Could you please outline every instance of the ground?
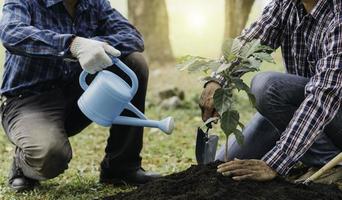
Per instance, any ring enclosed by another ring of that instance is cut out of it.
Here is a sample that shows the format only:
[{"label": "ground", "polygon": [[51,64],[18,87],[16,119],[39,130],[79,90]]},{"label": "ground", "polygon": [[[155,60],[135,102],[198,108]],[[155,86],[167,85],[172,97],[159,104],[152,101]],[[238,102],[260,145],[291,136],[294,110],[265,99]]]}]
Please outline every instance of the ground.
[{"label": "ground", "polygon": [[[151,66],[150,77],[147,108],[147,116],[152,119],[161,119],[168,116],[174,116],[176,123],[176,128],[172,136],[168,136],[155,129],[145,129],[144,148],[142,153],[143,161],[143,167],[148,170],[159,172],[165,175],[184,170],[196,162],[194,150],[195,146],[195,135],[196,127],[201,125],[200,111],[197,106],[197,102],[201,89],[202,85],[198,78],[198,75],[190,75],[185,72],[179,72],[174,65],[164,67]],[[60,199],[92,199],[105,196],[109,196],[124,190],[131,190],[131,187],[114,188],[110,186],[105,186],[98,183],[99,169],[99,164],[103,158],[106,141],[108,133],[107,129],[93,124],[78,135],[70,139],[73,149],[73,158],[67,171],[62,175],[52,180],[48,181],[42,183],[41,187],[33,191],[21,194],[13,193],[7,186],[7,178],[9,166],[12,158],[13,147],[8,141],[2,129],[0,133],[0,199],[8,200],[25,199],[39,200]],[[158,92],[162,89],[176,87],[185,91],[186,100],[182,108],[171,110],[163,110],[158,105]],[[249,104],[247,97],[241,95],[238,99],[239,103],[238,109],[240,110],[244,123],[253,115],[254,111]],[[268,65],[264,67],[264,70],[274,69],[279,70],[281,64],[278,60],[278,67]],[[217,127],[216,130],[221,136],[221,143],[225,140],[222,133]],[[248,82],[252,75],[245,78]]]}]

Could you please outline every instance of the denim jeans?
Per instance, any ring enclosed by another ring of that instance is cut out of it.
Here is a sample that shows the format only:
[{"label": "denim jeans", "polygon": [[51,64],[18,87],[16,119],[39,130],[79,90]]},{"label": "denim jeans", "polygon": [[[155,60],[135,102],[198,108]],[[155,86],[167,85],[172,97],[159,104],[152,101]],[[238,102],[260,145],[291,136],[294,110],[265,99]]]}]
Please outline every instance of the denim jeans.
[{"label": "denim jeans", "polygon": [[[72,151],[68,137],[72,136],[80,132],[92,122],[82,114],[77,105],[77,100],[83,92],[79,85],[77,77],[72,81],[62,86],[53,86],[50,91],[32,95],[21,95],[8,97],[1,107],[2,124],[8,138],[16,147],[16,153],[15,157],[16,165],[21,168],[25,176],[33,179],[42,180],[54,178],[63,172],[67,168],[72,155]],[[101,170],[108,170],[122,172],[139,169],[141,165],[141,161],[140,152],[142,148],[143,131],[143,127],[137,127],[118,125],[113,125],[110,129],[110,133],[105,150],[106,154],[101,166]],[[145,100],[148,77],[148,69],[144,57],[139,53],[133,53],[122,60],[137,74],[139,82],[138,92],[131,102],[144,113]],[[129,80],[128,76],[124,74],[117,67],[113,66],[106,69],[117,74],[127,81]],[[125,111],[121,115],[132,116],[132,113]],[[89,76],[90,81],[94,76]]]},{"label": "denim jeans", "polygon": [[[275,72],[265,72],[256,75],[252,81],[251,90],[256,98],[256,106],[257,112],[242,132],[245,138],[243,146],[239,145],[234,137],[229,138],[228,160],[236,158],[241,159],[260,159],[277,144],[276,143],[280,138],[281,134],[286,128],[293,116],[295,112],[305,98],[304,94],[305,86],[310,79],[299,76]],[[342,110],[340,109],[334,119],[326,126],[322,135],[318,137],[314,144],[310,148],[302,157],[300,161],[306,165],[311,166],[322,166],[342,151]],[[216,159],[224,161],[225,149],[223,146],[217,153]]]}]

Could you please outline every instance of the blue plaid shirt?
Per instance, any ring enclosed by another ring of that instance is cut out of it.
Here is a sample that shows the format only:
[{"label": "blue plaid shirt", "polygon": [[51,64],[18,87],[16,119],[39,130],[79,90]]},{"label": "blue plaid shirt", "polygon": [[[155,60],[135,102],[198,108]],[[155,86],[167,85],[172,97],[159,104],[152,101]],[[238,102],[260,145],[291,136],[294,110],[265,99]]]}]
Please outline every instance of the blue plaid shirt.
[{"label": "blue plaid shirt", "polygon": [[323,133],[323,129],[335,116],[342,102],[342,0],[319,0],[318,3],[310,13],[307,13],[302,3],[298,0],[272,0],[270,4],[266,7],[260,19],[243,32],[242,38],[248,41],[252,39],[259,38],[263,43],[272,47],[275,49],[281,47],[287,73],[310,78],[310,80],[305,89],[305,99],[295,113],[291,121],[274,148],[267,153],[263,158],[266,163],[280,174],[287,174],[289,171],[300,158],[310,147],[318,136]]},{"label": "blue plaid shirt", "polygon": [[107,0],[80,0],[77,6],[75,19],[72,19],[66,10],[63,4],[63,0],[5,0],[3,8],[3,15],[0,24],[0,37],[4,46],[7,49],[3,77],[3,81],[0,92],[5,95],[17,95],[23,93],[39,93],[49,89],[50,86],[55,85],[62,84],[76,79],[80,72],[81,68],[78,62],[69,62],[64,58],[71,57],[68,50],[73,37],[76,36],[84,37],[107,42],[122,52],[122,57],[136,51],[143,51],[143,40],[140,34],[122,15],[112,8]]}]

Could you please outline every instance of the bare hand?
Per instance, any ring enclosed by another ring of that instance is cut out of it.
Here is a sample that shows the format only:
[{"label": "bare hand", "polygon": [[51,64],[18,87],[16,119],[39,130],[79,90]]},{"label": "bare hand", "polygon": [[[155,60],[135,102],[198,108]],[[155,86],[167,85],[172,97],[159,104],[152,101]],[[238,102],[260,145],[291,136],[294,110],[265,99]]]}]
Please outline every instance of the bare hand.
[{"label": "bare hand", "polygon": [[217,89],[221,88],[221,87],[218,83],[214,82],[208,82],[201,95],[200,100],[199,106],[200,106],[202,113],[202,119],[204,122],[208,120],[209,118],[214,117],[218,117],[219,115],[216,111],[214,106],[214,102],[213,97]]},{"label": "bare hand", "polygon": [[277,176],[277,172],[275,171],[267,165],[264,161],[260,160],[235,160],[219,165],[218,168],[217,172],[222,173],[222,175],[227,176],[232,176],[232,179],[237,181],[246,180],[265,181],[269,181],[273,179]]}]

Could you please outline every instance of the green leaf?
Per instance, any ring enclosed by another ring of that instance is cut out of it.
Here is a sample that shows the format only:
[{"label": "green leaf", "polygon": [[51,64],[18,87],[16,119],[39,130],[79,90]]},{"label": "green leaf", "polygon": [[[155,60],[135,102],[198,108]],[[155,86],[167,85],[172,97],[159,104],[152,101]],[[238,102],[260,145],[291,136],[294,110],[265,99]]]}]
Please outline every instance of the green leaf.
[{"label": "green leaf", "polygon": [[244,44],[243,41],[242,41],[238,39],[229,39],[225,41],[222,47],[222,52],[223,56],[228,63],[232,62],[237,59],[239,52],[243,45]]},{"label": "green leaf", "polygon": [[224,113],[223,114],[221,120],[220,119],[221,125],[221,129],[223,130],[227,137],[236,130],[239,122],[239,117],[240,119],[239,113],[235,110],[230,110],[232,111],[228,111]]},{"label": "green leaf", "polygon": [[248,85],[245,83],[244,83],[242,79],[238,78],[233,78],[231,79],[233,83],[234,83],[236,87],[239,91],[242,90],[248,92],[246,93],[250,93],[250,89]]},{"label": "green leaf", "polygon": [[249,66],[242,65],[244,66],[239,66],[235,68],[234,68],[233,72],[230,73],[234,76],[238,76],[241,77],[243,75],[247,73],[252,72],[258,71],[258,69],[247,67]]},{"label": "green leaf", "polygon": [[232,54],[232,48],[234,41],[233,39],[228,39],[223,43],[222,47],[222,51],[223,55],[228,62],[229,58]]},{"label": "green leaf", "polygon": [[187,70],[190,72],[204,71],[205,72],[209,70],[210,69],[214,71],[218,70],[216,69],[222,64],[217,60],[207,59],[202,57],[196,56],[186,56],[178,60],[180,62],[177,66],[178,69],[182,71]]},{"label": "green leaf", "polygon": [[248,63],[249,67],[259,70],[262,63],[263,62],[253,57],[249,57],[248,59],[249,65]]},{"label": "green leaf", "polygon": [[239,145],[243,145],[244,141],[244,136],[240,130],[236,129],[235,128],[234,132],[233,132],[236,139]]},{"label": "green leaf", "polygon": [[217,69],[216,73],[221,73],[225,71],[231,67],[233,65],[231,63],[227,63],[226,65],[225,63],[223,64]]},{"label": "green leaf", "polygon": [[244,83],[242,79],[238,78],[233,78],[231,79],[234,84],[235,84],[236,88],[240,91],[242,90],[245,91],[249,98],[251,104],[255,107],[256,104],[256,100],[254,95],[252,94],[248,85]]},{"label": "green leaf", "polygon": [[272,55],[264,52],[260,52],[258,53],[254,53],[253,56],[254,57],[262,61],[265,61],[271,63],[275,63],[275,62],[272,56],[270,56]]},{"label": "green leaf", "polygon": [[238,124],[242,131],[245,127],[244,124],[240,122]]},{"label": "green leaf", "polygon": [[238,55],[244,45],[245,42],[237,38],[235,38],[233,42],[232,49],[231,48],[231,53],[235,55]]},{"label": "green leaf", "polygon": [[230,89],[225,88],[221,88],[216,90],[213,99],[214,97],[214,105],[217,112],[222,116],[223,114],[224,113],[229,110],[231,106],[231,102],[232,92]]},{"label": "green leaf", "polygon": [[258,51],[259,49],[260,51],[260,45],[261,47],[260,40],[252,40],[252,41],[245,43],[242,47],[240,51],[239,56],[241,56],[247,58]]},{"label": "green leaf", "polygon": [[262,45],[260,46],[258,51],[260,52],[264,52],[265,53],[270,54],[275,51],[275,50],[270,47],[265,45]]},{"label": "green leaf", "polygon": [[249,100],[253,107],[257,106],[256,105],[256,100],[255,96],[251,93],[247,93],[247,94],[249,98]]}]

